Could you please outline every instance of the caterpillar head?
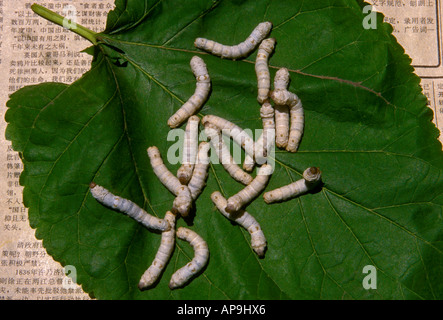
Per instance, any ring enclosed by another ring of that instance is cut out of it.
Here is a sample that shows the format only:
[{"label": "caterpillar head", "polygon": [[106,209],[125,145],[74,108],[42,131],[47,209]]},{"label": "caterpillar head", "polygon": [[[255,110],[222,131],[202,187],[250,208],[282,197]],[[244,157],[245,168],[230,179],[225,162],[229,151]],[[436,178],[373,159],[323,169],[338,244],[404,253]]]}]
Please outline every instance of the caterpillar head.
[{"label": "caterpillar head", "polygon": [[201,38],[196,38],[194,42],[194,46],[198,48],[203,48],[205,46],[206,40],[207,39]]},{"label": "caterpillar head", "polygon": [[260,23],[259,24],[257,27],[257,30],[264,36],[266,36],[271,30],[273,25],[272,22],[268,21]]},{"label": "caterpillar head", "polygon": [[287,68],[280,68],[276,73],[274,79],[274,86],[275,90],[286,90],[288,86],[290,77],[289,72]]},{"label": "caterpillar head", "polygon": [[151,157],[155,157],[159,156],[159,150],[156,146],[152,146],[147,149],[148,156],[151,158]]},{"label": "caterpillar head", "polygon": [[275,38],[268,38],[264,40],[263,40],[258,48],[264,50],[269,54],[271,54],[273,51],[275,47],[276,42]]},{"label": "caterpillar head", "polygon": [[303,173],[303,177],[305,180],[307,184],[314,185],[318,183],[321,179],[321,172],[319,168],[317,167],[308,167]]},{"label": "caterpillar head", "polygon": [[184,186],[181,186],[176,197],[173,202],[173,205],[171,211],[175,214],[179,213],[182,217],[184,217],[188,216],[192,206],[192,196],[190,191],[188,187],[183,185]]},{"label": "caterpillar head", "polygon": [[268,100],[266,100],[263,104],[261,108],[260,109],[260,114],[261,118],[270,118],[274,117],[274,110],[272,106]]}]

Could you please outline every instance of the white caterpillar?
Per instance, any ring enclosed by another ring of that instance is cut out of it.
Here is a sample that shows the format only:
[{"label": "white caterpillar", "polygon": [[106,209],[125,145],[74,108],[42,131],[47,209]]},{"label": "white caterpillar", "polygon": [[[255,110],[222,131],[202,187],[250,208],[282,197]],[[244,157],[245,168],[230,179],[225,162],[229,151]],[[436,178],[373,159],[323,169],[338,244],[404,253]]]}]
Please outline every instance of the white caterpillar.
[{"label": "white caterpillar", "polygon": [[289,134],[288,143],[286,150],[290,152],[296,152],[299,146],[301,138],[303,134],[304,126],[304,110],[301,102],[297,96],[293,101],[298,101],[292,106],[290,106],[290,120],[291,122]]},{"label": "white caterpillar", "polygon": [[165,165],[161,157],[159,150],[156,146],[152,146],[147,149],[147,153],[150,159],[151,165],[153,170],[155,174],[161,182],[169,191],[175,195],[177,195],[179,189],[181,184],[177,177],[172,174]]},{"label": "white caterpillar", "polygon": [[289,84],[290,78],[289,72],[287,68],[280,68],[276,73],[274,79],[274,91],[285,90],[287,90]]},{"label": "white caterpillar", "polygon": [[275,103],[275,111],[276,133],[276,146],[280,148],[286,148],[288,142],[289,132],[289,122],[290,124],[289,115],[289,111],[288,107],[284,103],[280,104],[275,101],[275,92],[281,92],[287,90],[289,82],[289,71],[285,68],[280,68],[276,73],[274,79],[274,90],[270,94]]},{"label": "white caterpillar", "polygon": [[228,213],[225,209],[227,205],[226,199],[222,196],[220,192],[216,191],[211,194],[211,199],[221,213],[230,220],[234,221],[244,228],[250,233],[251,237],[251,246],[256,253],[259,257],[263,257],[266,249],[266,239],[262,230],[259,224],[253,216],[247,212],[243,210],[241,210],[233,214]]},{"label": "white caterpillar", "polygon": [[234,161],[230,153],[230,151],[224,142],[219,128],[212,124],[208,122],[205,125],[205,134],[209,137],[211,144],[214,148],[220,161],[220,162],[227,172],[237,181],[247,186],[253,179],[250,175],[242,170]]},{"label": "white caterpillar", "polygon": [[185,284],[206,265],[209,257],[209,251],[208,246],[204,239],[195,232],[189,229],[180,226],[177,230],[176,234],[178,238],[187,241],[193,247],[194,251],[194,256],[192,260],[187,264],[183,267],[176,271],[172,276],[169,284],[169,288],[174,289],[182,286]]},{"label": "white caterpillar", "polygon": [[284,105],[274,105],[275,114],[276,140],[276,146],[279,148],[286,148],[288,143],[289,135],[289,125],[290,121],[289,112],[288,106]]},{"label": "white caterpillar", "polygon": [[252,171],[256,161],[259,164],[263,164],[271,151],[275,144],[275,132],[274,109],[270,103],[266,101],[260,109],[260,114],[262,121],[263,131],[262,133],[255,143],[254,154],[254,158],[247,154],[244,161],[243,168],[247,171]]},{"label": "white caterpillar", "polygon": [[177,172],[177,176],[180,182],[184,185],[188,184],[188,183],[191,178],[195,163],[197,154],[198,134],[198,127],[200,120],[197,116],[193,115],[188,120],[185,131],[184,138],[183,150],[182,155],[182,163]]},{"label": "white caterpillar", "polygon": [[180,213],[180,215],[184,217],[188,216],[189,213],[193,204],[191,192],[188,186],[184,185],[181,185],[178,190],[177,195],[173,202],[173,205],[171,210],[174,214],[179,213]]},{"label": "white caterpillar", "polygon": [[239,126],[228,120],[214,115],[205,115],[202,119],[202,123],[204,126],[208,123],[212,124],[220,130],[222,134],[231,137],[233,141],[242,147],[248,155],[253,156],[254,154],[254,141],[252,137],[244,130]]},{"label": "white caterpillar", "polygon": [[173,205],[173,210],[175,214],[177,210],[182,216],[187,216],[192,205],[192,199],[189,188],[181,184],[177,177],[172,174],[165,165],[162,159],[159,151],[157,147],[152,146],[147,149],[147,153],[150,159],[151,165],[155,174],[161,182],[170,192],[176,196]]},{"label": "white caterpillar", "polygon": [[139,282],[138,287],[142,290],[153,285],[157,280],[170,258],[174,249],[175,239],[175,225],[176,215],[169,211],[165,215],[165,220],[170,224],[170,229],[162,232],[161,238],[161,242],[159,248],[153,261],[149,268],[145,271],[141,278]]},{"label": "white caterpillar", "polygon": [[91,182],[89,187],[92,195],[97,201],[106,206],[119,211],[126,214],[149,229],[152,229],[164,231],[169,230],[170,226],[166,220],[155,217],[148,213],[133,202],[115,195],[103,187],[93,182]]},{"label": "white caterpillar", "polygon": [[195,165],[192,176],[188,184],[189,189],[191,193],[192,199],[195,200],[202,191],[202,190],[206,184],[206,180],[208,176],[208,170],[210,162],[209,159],[210,142],[201,142],[199,147],[196,164]]},{"label": "white caterpillar", "polygon": [[188,118],[199,110],[207,99],[210,91],[211,83],[209,74],[207,70],[206,65],[202,59],[198,56],[194,56],[190,62],[191,69],[195,76],[197,81],[196,88],[194,93],[185,104],[184,104],[170,117],[168,121],[168,125],[172,128],[176,128]]},{"label": "white caterpillar", "polygon": [[268,64],[269,57],[272,53],[274,49],[275,43],[275,38],[269,38],[262,41],[259,47],[258,52],[256,58],[255,69],[257,78],[258,88],[258,94],[257,99],[260,104],[264,103],[269,97],[270,85],[270,74]]},{"label": "white caterpillar", "polygon": [[[288,152],[296,152],[303,134],[304,124],[304,110],[301,101],[297,95],[287,90],[287,88],[289,81],[289,72],[285,67],[278,70],[274,79],[274,90],[269,94],[276,105],[276,124],[277,138],[276,145],[282,148],[285,144],[285,142],[281,143],[281,141],[286,141],[286,132],[289,132],[287,143],[285,147]],[[286,109],[280,106],[289,106],[290,126],[288,130],[287,128],[289,122],[287,120]]]},{"label": "white caterpillar", "polygon": [[263,197],[265,202],[269,204],[275,202],[288,200],[295,197],[305,193],[317,186],[321,179],[321,171],[316,167],[308,167],[303,173],[303,178],[285,186],[264,193]]},{"label": "white caterpillar", "polygon": [[272,22],[263,22],[258,24],[256,28],[252,32],[245,41],[233,46],[224,45],[214,41],[203,38],[197,38],[194,43],[195,47],[204,50],[222,58],[235,59],[243,58],[249,55],[264,38],[268,35],[272,28]]},{"label": "white caterpillar", "polygon": [[260,168],[256,177],[252,181],[252,182],[236,194],[230,197],[227,201],[227,205],[225,209],[228,213],[238,212],[239,210],[254,199],[264,190],[273,170],[273,166],[266,164]]}]

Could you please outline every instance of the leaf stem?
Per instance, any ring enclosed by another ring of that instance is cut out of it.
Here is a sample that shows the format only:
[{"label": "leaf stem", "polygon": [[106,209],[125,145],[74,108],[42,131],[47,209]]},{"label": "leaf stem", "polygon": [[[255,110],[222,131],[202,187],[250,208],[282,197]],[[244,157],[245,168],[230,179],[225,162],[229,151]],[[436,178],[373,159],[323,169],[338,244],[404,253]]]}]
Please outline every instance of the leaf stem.
[{"label": "leaf stem", "polygon": [[79,35],[88,40],[95,45],[98,45],[97,38],[97,33],[91,30],[80,25],[68,18],[60,15],[40,5],[34,3],[31,8],[35,13],[44,18],[73,32]]}]

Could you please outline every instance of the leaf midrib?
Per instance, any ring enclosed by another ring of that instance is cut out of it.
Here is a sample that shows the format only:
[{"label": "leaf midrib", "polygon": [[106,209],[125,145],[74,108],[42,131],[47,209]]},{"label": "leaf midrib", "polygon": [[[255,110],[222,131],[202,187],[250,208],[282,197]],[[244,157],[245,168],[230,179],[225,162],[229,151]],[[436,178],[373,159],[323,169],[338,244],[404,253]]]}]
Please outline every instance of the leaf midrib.
[{"label": "leaf midrib", "polygon": [[[288,68],[288,71],[303,76],[326,80],[334,81],[367,91],[381,99],[386,104],[396,109],[399,109],[416,117],[417,115],[408,110],[393,103],[386,99],[381,92],[375,90],[362,84],[365,81],[355,81],[332,76],[312,74],[302,71],[309,66],[315,62],[313,62],[308,65],[302,67],[298,69],[292,69]],[[121,44],[146,47],[163,50],[174,51],[186,53],[191,53],[199,55],[208,55],[208,53],[196,50],[192,50],[181,48],[176,48],[159,45],[136,42],[118,39],[102,34],[102,38],[103,38],[111,42],[117,42]],[[336,54],[345,47],[346,47],[356,42],[354,41],[337,50],[327,55],[331,55]],[[135,61],[126,55],[119,53],[124,59],[136,64]],[[246,63],[255,64],[255,62],[247,59],[237,60]],[[277,70],[282,67],[269,64],[269,68]],[[319,60],[325,57],[323,57],[318,59]]]}]

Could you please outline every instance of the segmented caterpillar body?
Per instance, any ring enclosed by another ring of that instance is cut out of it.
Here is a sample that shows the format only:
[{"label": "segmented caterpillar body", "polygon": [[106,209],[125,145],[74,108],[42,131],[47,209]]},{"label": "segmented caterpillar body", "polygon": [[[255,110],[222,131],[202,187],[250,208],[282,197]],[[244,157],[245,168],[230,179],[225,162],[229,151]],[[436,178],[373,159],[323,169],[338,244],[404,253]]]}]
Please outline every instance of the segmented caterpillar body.
[{"label": "segmented caterpillar body", "polygon": [[320,183],[321,177],[321,172],[319,168],[313,167],[308,167],[303,173],[303,179],[300,179],[292,183],[282,187],[266,192],[263,195],[264,201],[269,204],[275,202],[288,200],[295,197],[305,193],[312,189]]},{"label": "segmented caterpillar body", "polygon": [[225,209],[227,205],[227,200],[222,196],[220,192],[216,191],[211,194],[211,199],[216,206],[219,211],[227,218],[235,222],[244,228],[248,231],[251,237],[251,246],[256,253],[259,257],[263,257],[266,249],[267,243],[266,239],[260,225],[254,217],[250,214],[244,210],[241,210],[232,214],[228,213]]},{"label": "segmented caterpillar body", "polygon": [[150,159],[151,165],[153,170],[155,174],[164,186],[172,193],[177,196],[179,190],[182,185],[176,176],[173,175],[165,165],[160,154],[159,150],[156,146],[152,146],[147,149],[147,153]]},{"label": "segmented caterpillar body", "polygon": [[276,134],[276,146],[280,148],[286,148],[288,142],[289,132],[289,110],[284,101],[283,102],[278,100],[279,95],[277,94],[280,92],[286,91],[289,83],[289,72],[287,68],[280,68],[276,73],[274,79],[274,90],[269,94],[275,103],[275,112]]},{"label": "segmented caterpillar body", "polygon": [[162,232],[160,245],[153,261],[149,268],[145,271],[140,280],[138,286],[141,290],[145,289],[151,286],[156,282],[160,275],[170,258],[174,249],[175,239],[175,225],[176,215],[169,211],[167,211],[164,218],[169,224],[171,229]]},{"label": "segmented caterpillar body", "polygon": [[301,138],[303,134],[304,126],[304,110],[301,102],[297,95],[288,91],[284,90],[274,91],[273,92],[272,96],[274,101],[280,105],[284,104],[289,107],[289,111],[290,123],[288,140],[286,150],[290,152],[296,152],[298,148]]},{"label": "segmented caterpillar body", "polygon": [[192,115],[188,120],[185,131],[184,138],[182,157],[182,164],[179,168],[177,172],[177,177],[182,184],[187,184],[192,176],[197,154],[198,136],[198,127],[200,120],[198,116]]},{"label": "segmented caterpillar body", "polygon": [[260,115],[262,120],[263,132],[260,139],[258,144],[256,144],[255,151],[255,156],[256,160],[259,164],[263,164],[260,161],[261,158],[265,159],[269,154],[275,144],[275,121],[274,117],[275,113],[274,109],[269,102],[265,102],[260,109]]},{"label": "segmented caterpillar body", "polygon": [[174,289],[182,286],[185,284],[206,265],[209,257],[209,251],[208,246],[204,239],[195,232],[187,228],[179,227],[177,230],[176,234],[178,238],[187,241],[193,247],[194,251],[194,256],[192,260],[187,264],[183,267],[176,271],[172,276],[169,285],[169,289]]},{"label": "segmented caterpillar body", "polygon": [[260,104],[264,103],[269,97],[270,85],[270,74],[268,64],[269,57],[272,53],[274,49],[275,43],[275,38],[269,38],[264,40],[260,44],[256,58],[255,67],[256,74],[257,78],[258,94],[257,99]]},{"label": "segmented caterpillar body", "polygon": [[277,105],[277,103],[274,107],[275,113],[275,124],[276,134],[275,143],[278,148],[286,148],[288,143],[289,135],[289,127],[290,121],[289,110],[288,106],[284,105]]},{"label": "segmented caterpillar body", "polygon": [[228,120],[214,115],[205,115],[202,119],[202,123],[204,126],[208,123],[212,124],[220,130],[222,134],[231,137],[233,141],[242,147],[248,155],[253,156],[254,154],[254,141],[252,137],[244,130],[239,126]]},{"label": "segmented caterpillar body", "polygon": [[224,45],[214,41],[203,38],[199,38],[195,39],[194,45],[198,48],[220,57],[223,58],[234,59],[232,60],[243,58],[248,56],[256,47],[268,35],[272,28],[272,22],[263,22],[259,23],[245,41],[233,46]]},{"label": "segmented caterpillar body", "polygon": [[239,210],[258,196],[265,188],[268,181],[273,171],[273,167],[268,164],[264,164],[259,170],[257,176],[252,180],[253,181],[236,194],[230,197],[227,201],[227,205],[225,209],[228,213],[238,212]]},{"label": "segmented caterpillar body", "polygon": [[186,217],[189,213],[193,203],[192,201],[192,197],[190,189],[185,185],[181,185],[177,193],[177,195],[173,202],[173,205],[171,210],[174,214],[179,213],[182,217]]},{"label": "segmented caterpillar body", "polygon": [[290,129],[289,133],[288,144],[286,150],[290,152],[297,152],[303,134],[304,128],[304,110],[301,102],[296,95],[297,99],[293,101],[298,101],[292,106],[290,106]]},{"label": "segmented caterpillar body", "polygon": [[[296,152],[303,134],[304,126],[304,110],[301,101],[297,95],[287,90],[287,87],[289,83],[289,71],[285,68],[281,68],[276,73],[274,80],[274,90],[269,94],[276,105],[275,115],[276,121],[276,145],[279,147],[285,147],[288,152]],[[286,141],[286,136],[288,137]]]},{"label": "segmented caterpillar body", "polygon": [[147,152],[150,159],[153,170],[156,175],[163,185],[172,193],[176,196],[173,203],[172,210],[174,214],[179,213],[186,218],[192,206],[192,198],[191,193],[189,189],[186,185],[182,185],[178,179],[168,169],[165,165],[162,159],[159,151],[157,147],[153,146],[147,149]]},{"label": "segmented caterpillar body", "polygon": [[211,145],[212,145],[222,165],[229,174],[237,181],[247,186],[253,179],[250,175],[242,170],[235,162],[231,155],[229,150],[224,142],[219,128],[212,124],[207,122],[205,125],[205,134],[209,137]]},{"label": "segmented caterpillar body", "polygon": [[247,154],[244,161],[243,168],[247,171],[252,171],[256,162],[259,164],[264,164],[270,152],[275,144],[275,130],[274,109],[268,101],[265,101],[260,109],[260,114],[262,121],[263,131],[262,133],[255,143],[254,152],[254,158]]},{"label": "segmented caterpillar body", "polygon": [[289,72],[287,68],[280,68],[276,73],[274,79],[274,90],[276,91],[283,90],[287,90],[289,84],[290,78]]},{"label": "segmented caterpillar body", "polygon": [[203,60],[197,56],[193,56],[190,62],[191,69],[195,76],[197,82],[195,91],[193,95],[170,117],[168,121],[168,125],[172,128],[176,128],[188,118],[199,110],[207,99],[210,91],[211,84],[210,77],[206,65]]},{"label": "segmented caterpillar body", "polygon": [[205,185],[206,185],[206,181],[208,176],[208,170],[210,162],[209,158],[210,142],[200,142],[199,149],[196,162],[191,179],[188,184],[189,189],[191,193],[191,195],[194,201],[202,191]]},{"label": "segmented caterpillar body", "polygon": [[246,155],[243,165],[243,169],[248,172],[252,172],[252,169],[253,171],[255,164],[255,162],[252,156]]},{"label": "segmented caterpillar body", "polygon": [[110,208],[115,209],[121,212],[126,214],[149,229],[152,229],[164,231],[169,230],[170,226],[166,220],[155,217],[148,213],[133,202],[131,201],[115,195],[105,188],[93,182],[89,185],[91,194],[97,201],[106,206]]}]

